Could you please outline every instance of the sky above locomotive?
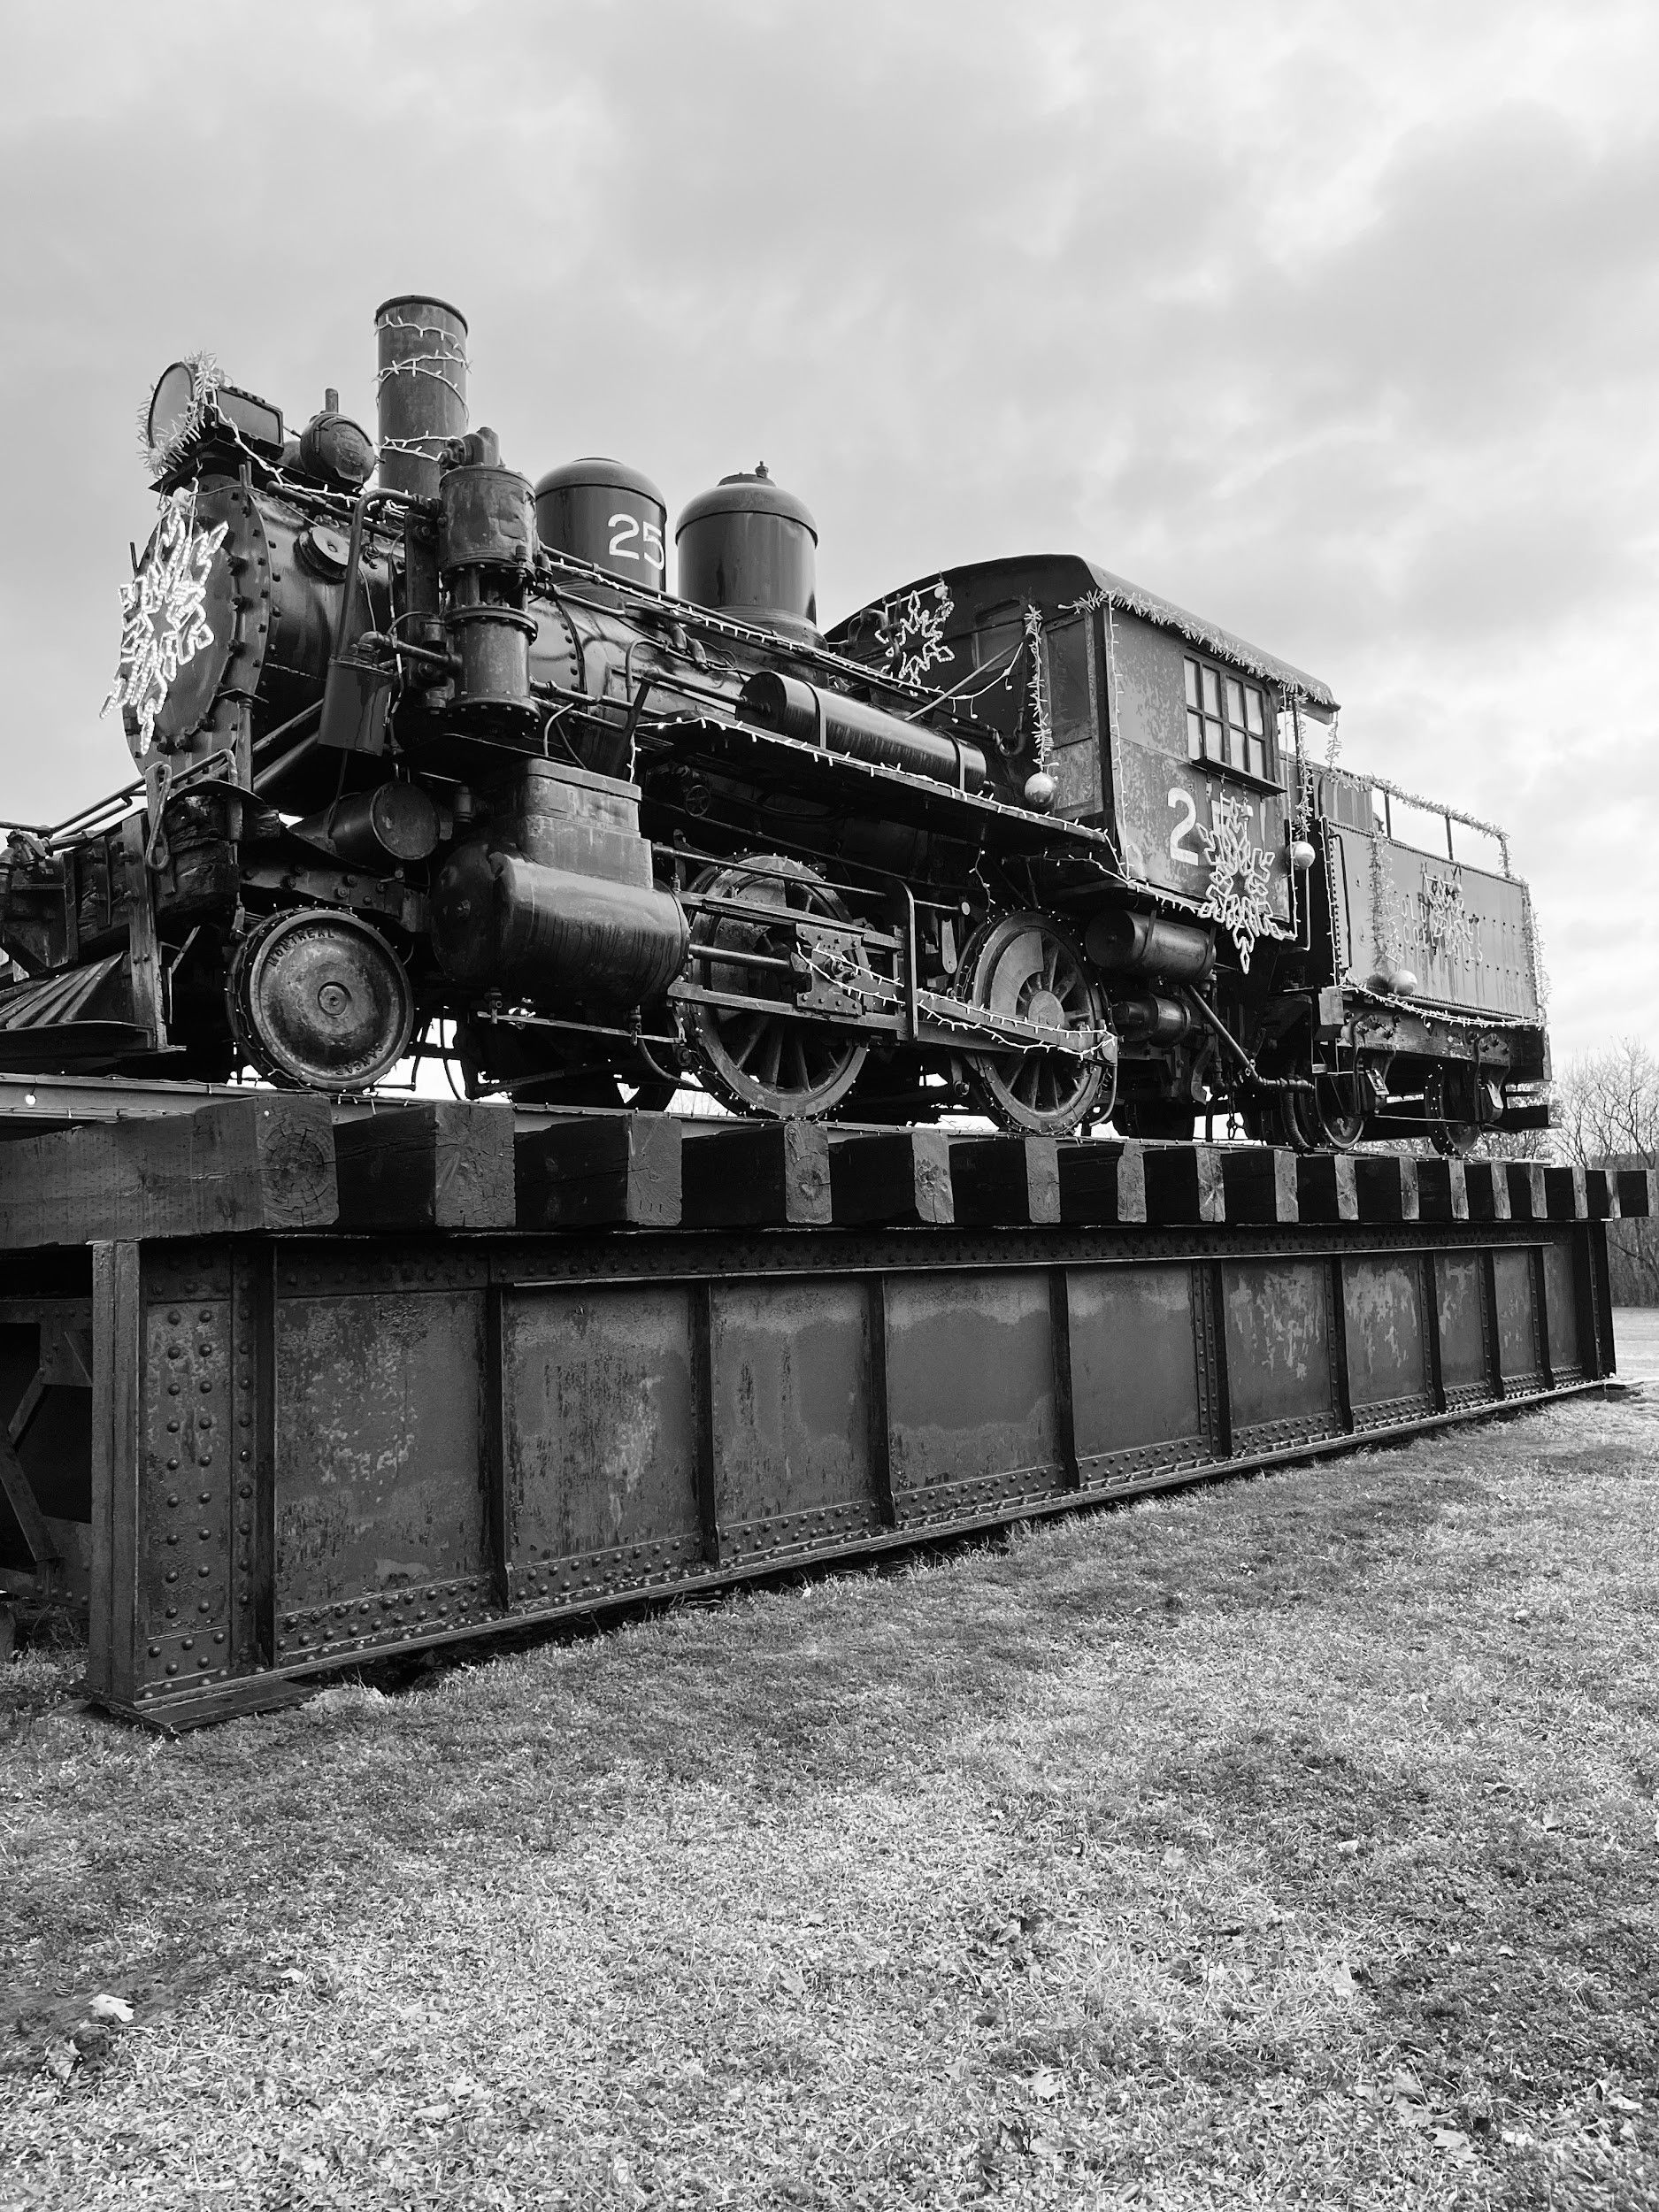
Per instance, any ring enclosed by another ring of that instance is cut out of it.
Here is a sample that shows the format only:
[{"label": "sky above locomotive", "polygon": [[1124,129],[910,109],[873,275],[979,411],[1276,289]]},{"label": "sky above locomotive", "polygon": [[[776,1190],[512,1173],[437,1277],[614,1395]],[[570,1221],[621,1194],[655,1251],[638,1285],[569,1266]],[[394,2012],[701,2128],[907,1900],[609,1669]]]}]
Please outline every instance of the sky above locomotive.
[{"label": "sky above locomotive", "polygon": [[118,723],[97,717],[111,669],[128,542],[150,526],[134,415],[162,366],[196,346],[303,421],[329,383],[373,426],[373,309],[390,292],[429,289],[471,319],[473,411],[526,474],[595,450],[642,466],[678,509],[721,474],[762,459],[818,516],[824,618],[947,563],[1041,549],[1080,551],[1321,675],[1343,702],[1342,758],[1506,823],[1540,903],[1557,1055],[1659,1029],[1659,701],[1651,675],[1659,549],[1656,411],[1659,14],[1645,0],[1388,5],[886,0],[643,0],[566,7],[546,0],[288,0],[280,11],[59,0],[8,8],[0,117],[8,528],[0,535],[4,815],[56,819],[128,772]]}]

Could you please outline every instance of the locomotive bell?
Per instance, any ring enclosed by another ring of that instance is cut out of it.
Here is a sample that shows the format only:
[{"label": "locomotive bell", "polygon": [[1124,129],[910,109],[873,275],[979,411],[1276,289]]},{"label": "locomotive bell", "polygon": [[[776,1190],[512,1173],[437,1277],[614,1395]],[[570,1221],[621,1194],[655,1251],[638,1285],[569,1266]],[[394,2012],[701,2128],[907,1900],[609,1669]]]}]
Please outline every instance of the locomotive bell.
[{"label": "locomotive bell", "polygon": [[623,464],[605,457],[586,457],[549,472],[536,483],[534,497],[537,533],[543,548],[578,557],[625,580],[667,590],[665,545],[666,506],[660,491],[648,477]]},{"label": "locomotive bell", "polygon": [[805,505],[771,480],[762,462],[754,472],[731,475],[687,505],[675,528],[680,597],[808,642],[820,642],[816,604],[816,524]]}]

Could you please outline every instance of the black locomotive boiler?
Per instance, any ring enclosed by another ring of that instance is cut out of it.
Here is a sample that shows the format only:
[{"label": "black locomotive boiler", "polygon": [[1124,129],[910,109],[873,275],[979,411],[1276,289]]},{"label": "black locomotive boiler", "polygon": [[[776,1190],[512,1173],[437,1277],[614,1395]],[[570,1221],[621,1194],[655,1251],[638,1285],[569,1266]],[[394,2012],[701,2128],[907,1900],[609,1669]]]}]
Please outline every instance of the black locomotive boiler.
[{"label": "black locomotive boiler", "polygon": [[341,1094],[376,1085],[412,1052],[444,1056],[465,1087],[575,1107],[662,1102],[694,1086],[740,1113],[907,1121],[972,1109],[1018,1132],[1068,1133],[1106,1120],[1141,1136],[1190,1135],[1198,1117],[1238,1112],[1250,1129],[1307,1148],[1417,1130],[1460,1149],[1488,1127],[1536,1125],[1548,1062],[1529,898],[1495,831],[1331,765],[1335,701],[1319,681],[1075,557],[1008,559],[944,571],[819,629],[811,515],[757,467],[695,499],[678,518],[672,594],[666,506],[648,478],[609,460],[578,460],[529,484],[468,421],[466,323],[445,303],[405,296],[379,310],[376,438],[326,405],[299,431],[202,356],[173,365],[155,387],[144,429],[159,518],[129,584],[115,688],[139,779],[104,805],[55,827],[13,825],[0,871],[0,1069],[262,1078]]}]

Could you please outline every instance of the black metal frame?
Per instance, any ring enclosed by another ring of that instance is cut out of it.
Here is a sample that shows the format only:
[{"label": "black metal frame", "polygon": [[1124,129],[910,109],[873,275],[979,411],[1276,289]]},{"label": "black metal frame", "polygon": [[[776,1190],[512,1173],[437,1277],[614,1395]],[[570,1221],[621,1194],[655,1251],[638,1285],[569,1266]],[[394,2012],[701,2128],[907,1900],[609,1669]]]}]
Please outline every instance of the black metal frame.
[{"label": "black metal frame", "polygon": [[[272,1238],[94,1247],[95,1433],[91,1694],[115,1711],[174,1726],[284,1700],[296,1679],[377,1656],[588,1614],[602,1607],[894,1548],[1395,1437],[1596,1385],[1612,1370],[1600,1222],[1559,1224],[907,1231]],[[779,1392],[833,1402],[790,1459]],[[1368,1330],[1363,1300],[1392,1302],[1395,1331]],[[1442,1323],[1450,1320],[1457,1379],[1448,1385]],[[1395,1367],[1378,1369],[1379,1342],[1404,1343]],[[1296,1363],[1261,1356],[1263,1345],[1300,1348]],[[1504,1320],[1500,1287],[1525,1309]],[[1474,1281],[1478,1317],[1459,1306]]]}]

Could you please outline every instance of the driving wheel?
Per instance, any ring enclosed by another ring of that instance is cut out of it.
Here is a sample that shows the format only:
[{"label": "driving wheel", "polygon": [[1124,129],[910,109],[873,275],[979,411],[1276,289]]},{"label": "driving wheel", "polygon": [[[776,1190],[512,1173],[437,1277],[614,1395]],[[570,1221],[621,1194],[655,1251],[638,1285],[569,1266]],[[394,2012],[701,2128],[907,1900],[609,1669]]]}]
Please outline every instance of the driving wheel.
[{"label": "driving wheel", "polygon": [[[1088,974],[1083,954],[1069,933],[1043,915],[1024,912],[998,918],[971,939],[963,955],[957,988],[972,1006],[997,1017],[1041,1025],[1051,1030],[1098,1033],[1108,1026],[1102,997]],[[969,1056],[970,1081],[984,1110],[1010,1132],[1066,1135],[1111,1110],[1116,1068],[1066,1052],[1027,1047]]]},{"label": "driving wheel", "polygon": [[[789,964],[799,949],[795,917],[849,921],[841,897],[810,868],[787,857],[764,854],[708,872],[695,888],[710,903],[696,910],[692,926],[689,978],[695,986],[749,1002],[742,1007],[693,1002],[689,1009],[690,1036],[705,1087],[735,1110],[782,1118],[819,1118],[831,1112],[851,1089],[864,1064],[869,1048],[855,1033],[793,1014],[796,977]],[[836,962],[869,975],[869,961],[856,936],[837,940]]]}]

